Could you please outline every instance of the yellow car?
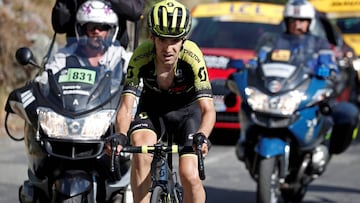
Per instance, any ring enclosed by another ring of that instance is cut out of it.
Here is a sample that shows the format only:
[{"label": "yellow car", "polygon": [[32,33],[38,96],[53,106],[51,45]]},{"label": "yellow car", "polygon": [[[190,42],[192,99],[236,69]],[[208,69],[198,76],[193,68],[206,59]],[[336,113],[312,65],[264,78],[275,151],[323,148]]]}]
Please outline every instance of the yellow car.
[{"label": "yellow car", "polygon": [[357,56],[360,56],[360,0],[310,0],[309,2],[313,4],[316,9],[322,12],[325,12],[328,18],[341,30],[344,41],[355,50]]}]

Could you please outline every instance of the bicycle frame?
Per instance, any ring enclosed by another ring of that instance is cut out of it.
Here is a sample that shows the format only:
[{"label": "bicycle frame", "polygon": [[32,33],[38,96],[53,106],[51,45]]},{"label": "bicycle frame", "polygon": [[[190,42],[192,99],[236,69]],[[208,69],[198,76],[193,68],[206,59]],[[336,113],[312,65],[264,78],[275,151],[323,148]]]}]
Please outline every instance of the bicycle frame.
[{"label": "bicycle frame", "polygon": [[182,193],[180,183],[178,182],[177,173],[173,170],[172,161],[172,155],[168,153],[179,153],[176,145],[171,145],[171,152],[167,152],[167,147],[159,143],[153,146],[155,147],[154,151],[154,155],[153,160],[151,164],[151,173],[152,185],[149,191],[152,193],[155,187],[160,186],[167,195],[167,197],[170,201],[175,199],[175,202],[182,202]]},{"label": "bicycle frame", "polygon": [[[172,145],[172,139],[168,137],[167,145],[162,143],[158,143],[152,146],[125,146],[122,150],[122,152],[135,153],[152,153],[154,156],[151,165],[151,176],[152,184],[149,190],[152,194],[158,186],[161,188],[161,194],[170,202],[182,203],[182,188],[180,182],[178,181],[177,174],[173,169],[172,154],[181,152],[185,150],[188,151],[193,150],[192,146],[184,146]],[[200,154],[200,158],[198,158],[199,166],[199,173],[204,175],[200,178],[203,180],[205,179],[204,166],[201,151],[202,150],[197,148],[196,154]]]}]

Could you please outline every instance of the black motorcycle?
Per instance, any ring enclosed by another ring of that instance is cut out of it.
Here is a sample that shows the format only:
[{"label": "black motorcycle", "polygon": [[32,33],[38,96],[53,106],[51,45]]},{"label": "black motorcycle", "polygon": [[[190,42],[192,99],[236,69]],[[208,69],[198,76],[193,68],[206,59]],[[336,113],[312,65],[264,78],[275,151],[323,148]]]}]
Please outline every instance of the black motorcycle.
[{"label": "black motorcycle", "polygon": [[[40,75],[47,77],[47,82],[40,82],[33,79],[24,86],[14,90],[9,95],[5,109],[7,113],[5,126],[10,137],[14,138],[9,131],[7,124],[9,115],[16,114],[25,120],[24,138],[28,160],[28,178],[19,189],[19,202],[38,202],[42,203],[57,202],[112,202],[115,197],[121,203],[131,196],[126,195],[129,190],[130,170],[130,155],[122,154],[116,157],[114,149],[111,156],[105,155],[105,148],[106,138],[114,133],[114,125],[116,113],[119,104],[122,87],[123,71],[121,66],[114,70],[110,70],[106,67],[65,67],[55,74],[48,70]],[[34,61],[32,52],[27,48],[19,48],[16,54],[17,61],[23,65],[29,64],[39,67]]]}]

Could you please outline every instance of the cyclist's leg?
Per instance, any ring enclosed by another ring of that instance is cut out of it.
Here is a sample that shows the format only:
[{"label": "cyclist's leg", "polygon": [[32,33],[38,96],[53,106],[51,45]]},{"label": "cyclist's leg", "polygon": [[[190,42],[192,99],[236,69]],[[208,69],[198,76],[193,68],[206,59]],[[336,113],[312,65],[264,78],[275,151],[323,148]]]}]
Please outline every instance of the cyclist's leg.
[{"label": "cyclist's leg", "polygon": [[201,181],[199,177],[197,165],[197,158],[195,154],[184,154],[180,156],[179,165],[179,169],[181,182],[183,186],[184,192],[184,199],[183,203],[204,203],[206,198],[205,197],[205,191]]},{"label": "cyclist's leg", "polygon": [[[133,194],[133,198],[135,203],[145,202],[148,203],[150,200],[150,196],[147,190],[151,187],[150,169],[152,158],[152,154],[133,154],[131,168],[131,186]],[[131,141],[132,145],[136,146],[147,145],[154,145],[157,141],[157,137],[152,123],[150,119],[146,117],[142,116],[136,116],[134,121],[129,132],[131,137]]]},{"label": "cyclist's leg", "polygon": [[[180,154],[179,163],[179,174],[184,191],[184,196],[183,203],[204,203],[206,198],[205,197],[205,191],[203,187],[202,182],[199,177],[198,171],[198,167],[197,158],[194,152],[189,152]],[[175,139],[180,145],[191,146],[193,142],[192,134],[196,132],[199,128],[201,117],[201,113],[196,103],[191,105],[174,112],[167,114],[167,120],[166,127],[171,127],[175,135]]]}]

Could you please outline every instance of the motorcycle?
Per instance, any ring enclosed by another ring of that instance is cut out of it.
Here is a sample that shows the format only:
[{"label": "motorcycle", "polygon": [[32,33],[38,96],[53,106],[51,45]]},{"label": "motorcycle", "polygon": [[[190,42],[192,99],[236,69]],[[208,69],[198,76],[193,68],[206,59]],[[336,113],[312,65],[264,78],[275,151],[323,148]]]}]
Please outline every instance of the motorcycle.
[{"label": "motorcycle", "polygon": [[310,54],[300,56],[288,50],[261,51],[257,60],[252,60],[246,65],[241,61],[233,61],[230,65],[237,67],[238,71],[232,74],[227,81],[227,87],[233,92],[225,98],[226,105],[231,107],[234,103],[235,94],[241,96],[242,100],[239,116],[242,127],[240,138],[236,146],[236,154],[239,160],[243,162],[257,186],[256,193],[257,203],[270,203],[278,202],[282,199],[286,202],[301,202],[306,193],[308,185],[315,179],[323,174],[331,158],[329,151],[330,139],[333,123],[330,116],[332,101],[334,97],[334,85],[331,80],[326,78],[331,77],[332,69],[320,64],[314,68],[310,67],[320,61],[325,62],[331,60],[327,54],[317,56]]},{"label": "motorcycle", "polygon": [[[10,93],[6,103],[5,110],[7,112],[5,126],[9,136],[16,140],[24,140],[28,159],[28,180],[25,180],[19,190],[19,201],[23,203],[38,202],[42,203],[57,202],[113,202],[115,197],[119,202],[131,201],[130,184],[130,154],[115,155],[115,143],[113,143],[111,156],[106,155],[105,150],[106,138],[114,133],[114,125],[117,108],[119,104],[122,87],[121,83],[123,79],[122,66],[112,71],[105,67],[80,67],[68,66],[53,74],[51,70],[46,70],[47,74],[38,74],[47,76],[47,82],[43,83],[33,79],[24,86],[14,90]],[[24,139],[17,139],[9,132],[7,124],[8,115],[15,114],[25,120]],[[41,68],[34,60],[33,54],[29,48],[24,47],[17,50],[16,59],[22,65],[31,65]]]}]

